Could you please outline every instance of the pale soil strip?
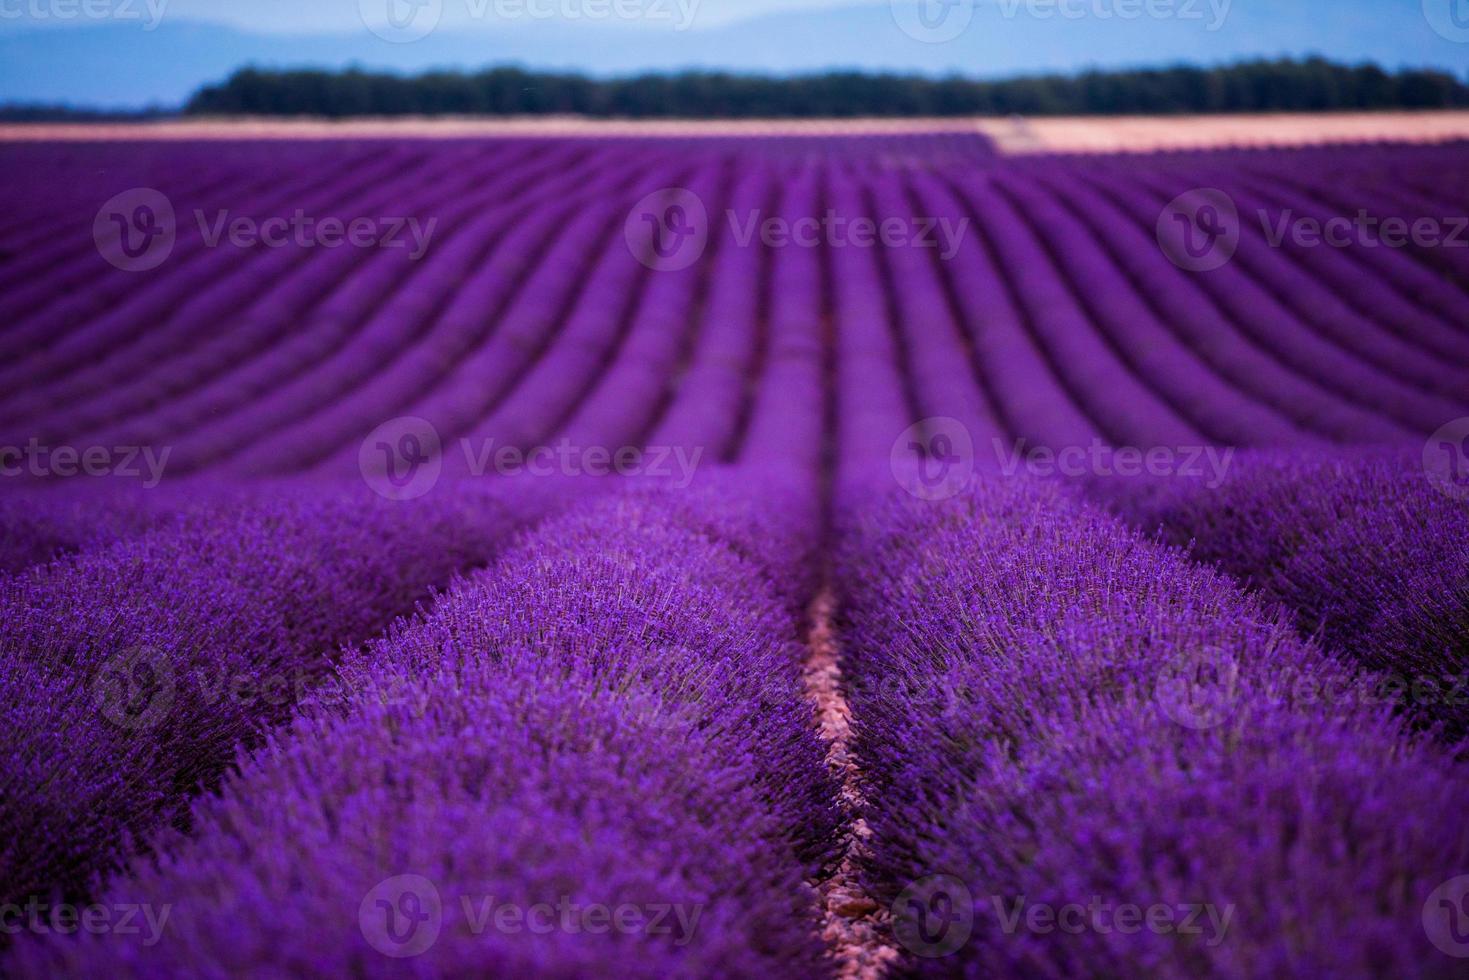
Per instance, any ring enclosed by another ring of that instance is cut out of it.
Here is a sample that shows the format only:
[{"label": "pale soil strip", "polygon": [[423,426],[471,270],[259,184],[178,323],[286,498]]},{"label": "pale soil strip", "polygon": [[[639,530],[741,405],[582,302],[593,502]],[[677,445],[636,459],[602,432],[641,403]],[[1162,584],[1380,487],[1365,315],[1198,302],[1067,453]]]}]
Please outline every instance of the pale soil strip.
[{"label": "pale soil strip", "polygon": [[979,132],[993,139],[1002,153],[1118,153],[1234,147],[1285,147],[1373,142],[1436,143],[1469,139],[1469,111],[1261,114],[1192,116],[949,118],[802,120],[611,120],[566,116],[487,118],[432,117],[374,118],[340,120],[263,118],[165,120],[156,122],[0,124],[0,142],[252,139],[313,139],[517,137],[602,138],[708,138],[754,136],[858,136]]},{"label": "pale soil strip", "polygon": [[828,743],[827,765],[842,779],[842,805],[851,820],[851,832],[844,844],[844,855],[836,871],[826,880],[812,883],[823,898],[824,937],[839,978],[878,979],[900,954],[881,937],[888,934],[888,911],[862,890],[858,870],[870,831],[857,815],[863,802],[860,792],[858,764],[853,754],[849,707],[842,690],[840,658],[834,623],[836,598],[829,588],[822,591],[811,605],[807,660],[803,677],[806,694],[817,706],[822,738]]},{"label": "pale soil strip", "polygon": [[1295,147],[1376,142],[1381,141],[1430,144],[1469,139],[1469,111],[1417,112],[1222,115],[1161,117],[1155,116],[1023,118],[977,120],[978,128],[994,140],[1002,153],[1143,153],[1169,150]]}]

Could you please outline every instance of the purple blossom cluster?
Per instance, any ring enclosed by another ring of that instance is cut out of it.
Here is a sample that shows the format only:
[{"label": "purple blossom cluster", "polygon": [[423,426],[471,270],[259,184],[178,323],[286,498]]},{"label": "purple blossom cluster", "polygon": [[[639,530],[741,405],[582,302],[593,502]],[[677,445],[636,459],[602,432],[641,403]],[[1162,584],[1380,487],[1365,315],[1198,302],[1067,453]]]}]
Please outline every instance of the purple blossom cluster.
[{"label": "purple blossom cluster", "polygon": [[90,548],[101,547],[144,532],[166,522],[173,508],[153,494],[60,494],[53,492],[31,493],[16,491],[0,499],[0,574],[9,574]]},{"label": "purple blossom cluster", "polygon": [[[492,567],[455,585],[431,610],[348,655],[336,675],[346,699],[305,715],[242,765],[221,795],[195,804],[192,835],[165,834],[155,860],[107,888],[107,902],[171,904],[168,941],[153,947],[112,937],[21,944],[10,962],[19,974],[110,972],[140,976],[254,974],[412,975],[586,975],[614,962],[630,976],[821,974],[810,879],[832,857],[839,817],[810,706],[801,698],[797,625],[775,583],[809,545],[809,512],[776,496],[760,498],[767,515],[758,525],[740,521],[751,486],[732,491],[706,487],[697,503],[648,490],[579,508],[527,535]],[[599,932],[562,914],[543,932],[476,915],[488,903],[520,909],[551,906],[682,910],[688,929],[683,934],[643,927]],[[393,918],[404,879],[413,883],[405,916],[432,895],[431,933],[408,960],[383,952],[407,927]],[[393,889],[387,910],[366,899]]]},{"label": "purple blossom cluster", "polygon": [[[1389,709],[1349,700],[1324,705],[1307,692],[1355,684],[1349,672],[1217,572],[1192,564],[1182,552],[1141,537],[1054,485],[999,481],[941,505],[903,498],[852,512],[840,557],[851,707],[866,778],[873,887],[891,900],[933,875],[951,875],[965,887],[895,908],[897,935],[916,935],[911,967],[918,974],[988,976],[1453,976],[1459,964],[1433,946],[1420,923],[1433,889],[1469,869],[1469,829],[1443,816],[1469,804],[1469,791],[1450,754],[1408,735]],[[1087,906],[1095,900],[1118,906],[1210,909],[1219,930],[1118,929],[1089,915],[1064,927],[1027,909]],[[927,960],[944,928],[972,928],[961,948]]]},{"label": "purple blossom cluster", "polygon": [[1379,697],[1408,707],[1460,734],[1469,726],[1469,507],[1434,484],[1418,455],[1386,450],[1359,450],[1343,453],[1247,453],[1237,457],[1224,484],[1213,490],[1194,481],[1098,481],[1094,489],[1133,524],[1191,548],[1195,558],[1218,566],[1292,610],[1300,630],[1383,675]]},{"label": "purple blossom cluster", "polygon": [[484,563],[517,527],[547,503],[474,492],[396,508],[358,488],[354,491],[283,489],[270,500],[192,509],[161,528],[0,580],[0,706],[5,740],[0,816],[0,900],[81,894],[147,836],[183,816],[197,789],[217,785],[241,743],[255,740],[259,731],[287,720],[327,673],[340,643],[370,637],[458,571]]}]

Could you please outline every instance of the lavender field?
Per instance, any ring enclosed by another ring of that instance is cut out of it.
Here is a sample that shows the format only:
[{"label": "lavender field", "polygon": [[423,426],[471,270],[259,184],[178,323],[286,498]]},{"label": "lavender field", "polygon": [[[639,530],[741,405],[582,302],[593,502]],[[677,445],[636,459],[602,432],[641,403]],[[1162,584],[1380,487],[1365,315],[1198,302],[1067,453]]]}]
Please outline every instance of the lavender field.
[{"label": "lavender field", "polygon": [[930,132],[168,139],[0,142],[0,849],[0,976],[1463,977],[1469,963],[1469,277],[1469,143],[1011,156],[980,133]]}]

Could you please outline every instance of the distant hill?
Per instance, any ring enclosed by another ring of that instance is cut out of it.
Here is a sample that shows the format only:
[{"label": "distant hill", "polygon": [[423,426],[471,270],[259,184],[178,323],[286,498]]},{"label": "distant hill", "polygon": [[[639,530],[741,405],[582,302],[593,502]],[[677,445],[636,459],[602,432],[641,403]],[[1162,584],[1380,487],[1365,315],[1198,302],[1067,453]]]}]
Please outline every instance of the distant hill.
[{"label": "distant hill", "polygon": [[[1321,54],[1337,62],[1441,68],[1463,77],[1469,70],[1469,44],[1455,44],[1431,30],[1420,0],[1164,0],[1165,6],[1194,16],[1148,19],[1036,17],[1022,0],[984,0],[966,31],[948,43],[923,43],[900,31],[888,3],[755,17],[731,24],[676,32],[666,25],[571,25],[547,22],[476,22],[468,26],[448,17],[439,30],[414,43],[390,44],[365,30],[312,34],[253,33],[232,26],[184,21],[167,14],[155,30],[145,31],[140,23],[101,23],[40,29],[0,20],[0,102],[69,103],[100,107],[137,107],[152,103],[180,105],[202,85],[223,80],[241,66],[342,68],[355,64],[374,69],[415,73],[432,67],[475,68],[494,63],[516,63],[548,70],[574,70],[600,76],[691,68],[784,73],[842,68],[937,75],[955,72],[977,78],[1180,63],[1211,65],[1248,59]],[[1078,11],[1113,11],[1128,0],[1070,0]],[[1209,29],[1218,9],[1227,13],[1217,30]]]},{"label": "distant hill", "polygon": [[594,117],[653,118],[809,118],[1220,113],[1463,108],[1469,105],[1469,85],[1448,74],[1417,70],[1389,73],[1373,66],[1344,67],[1319,59],[1280,59],[1209,68],[1187,66],[989,80],[839,72],[790,76],[702,73],[649,74],[604,80],[499,67],[472,73],[437,71],[411,76],[347,70],[342,72],[241,70],[224,83],[203,88],[185,109],[198,115],[323,117],[564,114]]}]

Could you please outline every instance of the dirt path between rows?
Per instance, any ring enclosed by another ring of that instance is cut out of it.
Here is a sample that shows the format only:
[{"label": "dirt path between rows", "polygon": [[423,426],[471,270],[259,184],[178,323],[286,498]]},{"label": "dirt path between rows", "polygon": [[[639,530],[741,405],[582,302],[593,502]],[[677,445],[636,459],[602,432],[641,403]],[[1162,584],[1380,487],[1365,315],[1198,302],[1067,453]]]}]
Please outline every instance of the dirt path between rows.
[{"label": "dirt path between rows", "polygon": [[813,882],[823,901],[823,936],[839,977],[869,980],[883,976],[889,965],[899,957],[898,950],[889,944],[888,914],[861,886],[858,871],[869,832],[859,815],[862,805],[858,765],[853,749],[850,711],[841,686],[840,654],[835,627],[836,597],[829,587],[814,600],[810,610],[807,655],[803,678],[806,694],[817,707],[821,735],[828,745],[827,764],[842,782],[841,803],[849,818],[843,857],[835,872],[823,881]]}]

